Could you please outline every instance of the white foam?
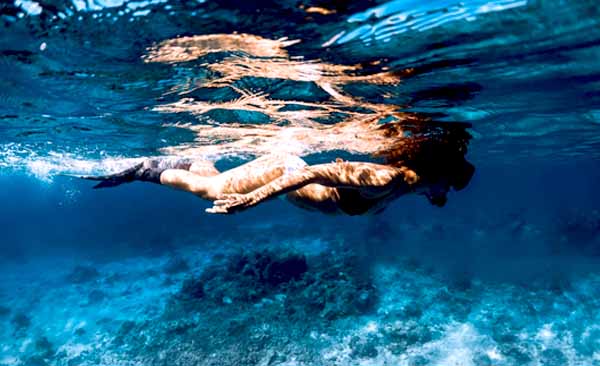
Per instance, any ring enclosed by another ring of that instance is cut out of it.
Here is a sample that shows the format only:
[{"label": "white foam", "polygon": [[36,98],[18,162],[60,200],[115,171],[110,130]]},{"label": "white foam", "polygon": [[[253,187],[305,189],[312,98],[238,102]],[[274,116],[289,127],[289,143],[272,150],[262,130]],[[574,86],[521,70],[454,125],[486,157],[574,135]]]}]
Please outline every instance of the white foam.
[{"label": "white foam", "polygon": [[551,341],[555,338],[555,334],[552,330],[552,325],[550,324],[545,324],[539,331],[535,337],[539,339],[545,343],[549,343]]},{"label": "white foam", "polygon": [[51,183],[55,176],[67,174],[84,175],[105,174],[123,170],[139,162],[143,158],[128,158],[116,156],[112,157],[103,157],[98,159],[86,158],[81,157],[86,153],[77,151],[73,152],[50,150],[43,153],[38,152],[34,147],[15,143],[0,145],[0,168],[4,171],[12,171],[23,172],[39,179],[44,182]]},{"label": "white foam", "polygon": [[[129,9],[140,9],[154,5],[168,2],[168,0],[149,0],[141,1],[119,0],[96,0],[92,1],[80,0],[70,0],[74,8],[77,12],[87,12],[100,11],[111,8],[120,7],[126,4]],[[29,16],[37,16],[43,12],[43,7],[38,2],[29,0],[15,0],[14,4],[22,8]],[[65,18],[66,14],[59,13],[60,18]]]},{"label": "white foam", "polygon": [[10,356],[5,356],[7,357],[0,358],[0,364],[9,366],[22,364],[19,358],[14,357]]},{"label": "white foam", "polygon": [[15,0],[14,4],[22,9],[29,15],[40,15],[43,9],[38,2],[26,0]]},{"label": "white foam", "polygon": [[67,359],[71,359],[75,358],[79,356],[83,353],[87,351],[91,351],[93,348],[91,345],[87,344],[75,343],[77,344],[69,344],[71,343],[63,345],[59,347],[58,352],[63,352],[67,355]]},{"label": "white foam", "polygon": [[26,352],[28,348],[32,343],[33,342],[31,338],[26,338],[21,344],[20,349],[19,347],[19,351],[20,353],[24,353]]}]

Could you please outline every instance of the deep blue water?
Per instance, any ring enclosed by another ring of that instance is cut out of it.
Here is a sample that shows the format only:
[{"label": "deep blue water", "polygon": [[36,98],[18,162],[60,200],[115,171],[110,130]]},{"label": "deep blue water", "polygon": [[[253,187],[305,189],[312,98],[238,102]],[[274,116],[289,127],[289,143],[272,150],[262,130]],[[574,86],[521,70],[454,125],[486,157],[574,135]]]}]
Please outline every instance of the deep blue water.
[{"label": "deep blue water", "polygon": [[[126,1],[122,0],[20,1],[0,3],[0,325],[0,365],[600,365],[600,136],[600,14],[595,1],[353,1]],[[466,157],[477,169],[466,190],[450,193],[445,208],[432,207],[423,196],[403,196],[377,216],[330,216],[300,210],[278,199],[236,215],[218,216],[203,213],[210,203],[165,187],[137,182],[112,189],[92,190],[92,183],[71,178],[63,174],[99,174],[119,170],[146,156],[192,154],[217,160],[217,168],[227,169],[277,148],[302,155],[308,162],[369,158],[365,151],[320,150],[304,141],[263,139],[259,128],[300,127],[307,121],[329,126],[341,122],[346,114],[368,115],[381,108],[380,123],[389,122],[399,112],[450,123],[469,122],[472,137]],[[276,282],[269,275],[281,261],[291,269],[297,257],[306,258],[307,270],[293,280]],[[259,126],[248,145],[235,143],[246,139],[244,125]],[[223,41],[241,33],[246,41],[225,47]],[[193,37],[185,46],[175,44],[179,37]],[[389,81],[374,81],[373,75],[391,75]],[[224,37],[207,43],[202,36]],[[312,111],[326,110],[313,118]]]}]

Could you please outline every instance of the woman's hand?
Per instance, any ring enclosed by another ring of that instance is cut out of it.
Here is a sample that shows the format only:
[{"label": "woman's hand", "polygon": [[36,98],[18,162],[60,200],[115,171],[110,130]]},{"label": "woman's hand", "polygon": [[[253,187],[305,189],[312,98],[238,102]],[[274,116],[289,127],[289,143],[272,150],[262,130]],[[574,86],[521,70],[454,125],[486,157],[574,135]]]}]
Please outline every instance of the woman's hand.
[{"label": "woman's hand", "polygon": [[224,194],[218,197],[213,203],[213,207],[205,210],[205,212],[209,213],[218,214],[229,214],[241,211],[245,209],[255,205],[259,202],[252,193],[244,194],[230,193],[232,194]]}]

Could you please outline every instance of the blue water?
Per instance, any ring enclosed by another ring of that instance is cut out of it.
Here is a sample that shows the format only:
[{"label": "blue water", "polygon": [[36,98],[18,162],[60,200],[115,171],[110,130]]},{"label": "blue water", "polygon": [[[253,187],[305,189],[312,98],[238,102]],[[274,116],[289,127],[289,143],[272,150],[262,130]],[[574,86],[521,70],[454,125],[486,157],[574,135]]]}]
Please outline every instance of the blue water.
[{"label": "blue water", "polygon": [[[118,0],[20,1],[0,3],[0,317],[0,365],[600,365],[600,149],[600,10],[594,1],[339,1],[134,1]],[[358,160],[370,158],[364,151],[319,150],[305,141],[261,139],[266,128],[297,127],[308,121],[330,126],[350,115],[365,116],[383,109],[380,122],[389,122],[397,112],[450,123],[467,122],[472,137],[466,157],[477,169],[466,189],[450,193],[444,208],[432,207],[423,196],[408,195],[393,202],[382,214],[371,216],[328,216],[299,209],[278,199],[239,214],[224,217],[203,213],[211,204],[166,187],[138,182],[111,189],[91,190],[92,184],[63,174],[103,174],[128,167],[142,157],[190,153],[217,161],[217,168],[228,169],[277,148],[302,155],[309,163],[343,158]],[[269,47],[224,46],[219,42],[176,45],[178,38],[210,35],[260,40]],[[297,257],[306,258],[307,270],[292,280],[275,282],[269,275],[281,260],[290,268]],[[369,77],[390,74],[391,81],[374,81]],[[258,127],[253,135],[243,135],[248,126]]]}]

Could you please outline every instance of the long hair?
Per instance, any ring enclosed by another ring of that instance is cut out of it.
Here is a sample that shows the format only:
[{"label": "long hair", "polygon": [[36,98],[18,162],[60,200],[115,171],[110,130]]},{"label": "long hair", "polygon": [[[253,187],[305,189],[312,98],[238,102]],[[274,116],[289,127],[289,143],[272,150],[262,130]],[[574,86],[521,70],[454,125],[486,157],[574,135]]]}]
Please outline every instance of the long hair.
[{"label": "long hair", "polygon": [[415,171],[423,183],[438,183],[444,181],[457,190],[464,188],[469,182],[475,170],[474,166],[465,159],[469,142],[472,137],[467,130],[472,125],[468,123],[427,121],[419,120],[409,120],[400,122],[393,122],[382,124],[379,128],[390,141],[373,155],[383,159],[386,164],[394,166],[405,166]]}]

